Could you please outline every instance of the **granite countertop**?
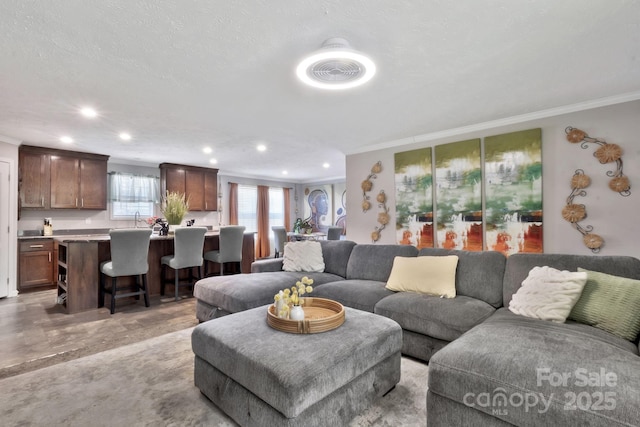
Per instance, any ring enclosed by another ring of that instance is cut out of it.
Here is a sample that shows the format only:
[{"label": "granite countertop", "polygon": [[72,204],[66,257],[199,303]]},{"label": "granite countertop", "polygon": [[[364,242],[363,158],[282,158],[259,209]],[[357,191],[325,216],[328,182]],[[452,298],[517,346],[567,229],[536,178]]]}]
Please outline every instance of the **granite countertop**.
[{"label": "granite countertop", "polygon": [[[85,229],[81,230],[56,230],[52,236],[42,236],[42,230],[27,230],[23,231],[23,234],[18,236],[18,240],[51,239],[61,242],[94,242],[107,241],[110,239],[109,234],[109,229]],[[162,236],[152,233],[151,240],[174,240],[174,235]],[[204,236],[215,236],[219,235],[219,230],[210,230]]]}]

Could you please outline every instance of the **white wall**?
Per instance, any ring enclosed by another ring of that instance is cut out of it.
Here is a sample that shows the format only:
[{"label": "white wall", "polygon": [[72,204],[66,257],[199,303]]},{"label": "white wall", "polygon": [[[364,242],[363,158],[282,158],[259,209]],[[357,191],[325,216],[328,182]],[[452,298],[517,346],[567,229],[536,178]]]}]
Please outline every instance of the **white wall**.
[{"label": "white wall", "polygon": [[[593,254],[582,242],[582,235],[561,217],[561,212],[571,191],[569,182],[576,169],[583,169],[593,179],[584,198],[578,197],[574,202],[586,204],[588,216],[581,224],[594,226],[593,232],[603,237],[605,241],[599,255],[630,255],[640,258],[640,223],[638,219],[640,212],[640,101],[620,104],[534,120],[446,137],[363,153],[348,155],[346,161],[349,224],[347,238],[359,243],[371,243],[370,235],[377,223],[377,205],[364,214],[360,206],[362,190],[359,185],[369,173],[371,166],[378,160],[382,161],[383,170],[374,181],[373,199],[381,188],[387,194],[392,222],[382,232],[378,244],[395,244],[395,210],[394,153],[452,142],[535,128],[542,128],[543,171],[543,196],[544,252],[551,253]],[[607,171],[615,169],[612,164],[602,165],[593,157],[594,144],[583,150],[579,145],[567,142],[564,131],[569,125],[586,131],[590,136],[620,145],[623,150],[624,173],[631,180],[631,196],[623,197],[609,189]]]}]

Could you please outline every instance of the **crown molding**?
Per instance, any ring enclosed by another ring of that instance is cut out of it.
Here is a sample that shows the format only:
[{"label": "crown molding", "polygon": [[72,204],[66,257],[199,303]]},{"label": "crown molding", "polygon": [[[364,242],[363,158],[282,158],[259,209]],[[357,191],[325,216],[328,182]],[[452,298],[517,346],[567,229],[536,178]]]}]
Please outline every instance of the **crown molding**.
[{"label": "crown molding", "polygon": [[636,91],[614,96],[596,99],[574,104],[567,105],[539,111],[481,123],[435,132],[394,140],[373,145],[365,146],[359,148],[345,153],[347,155],[363,153],[384,149],[397,147],[415,143],[436,140],[469,133],[541,119],[581,111],[639,100],[640,98],[640,91]]}]

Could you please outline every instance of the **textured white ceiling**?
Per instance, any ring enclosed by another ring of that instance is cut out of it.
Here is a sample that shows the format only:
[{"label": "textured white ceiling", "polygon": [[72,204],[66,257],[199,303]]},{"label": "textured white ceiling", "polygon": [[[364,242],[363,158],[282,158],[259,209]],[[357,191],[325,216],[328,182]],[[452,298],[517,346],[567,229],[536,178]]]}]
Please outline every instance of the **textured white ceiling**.
[{"label": "textured white ceiling", "polygon": [[[325,1],[318,0],[202,1],[111,0],[21,1],[0,1],[0,134],[29,144],[92,152],[153,164],[165,162],[210,166],[201,148],[210,146],[222,173],[304,182],[341,177],[345,174],[344,155],[387,142],[598,99],[640,93],[640,2],[617,0],[459,1],[359,0]],[[367,85],[344,92],[325,92],[303,86],[295,77],[295,65],[305,54],[316,49],[329,37],[345,37],[354,48],[370,55],[378,65],[378,75]],[[93,122],[79,117],[76,109],[87,104],[95,107],[101,116]],[[129,142],[120,141],[116,134],[127,129],[135,138]],[[76,142],[69,146],[57,142],[60,135],[72,135]],[[254,150],[259,141],[270,148],[263,154]],[[332,164],[330,169],[322,169],[323,161]]]}]

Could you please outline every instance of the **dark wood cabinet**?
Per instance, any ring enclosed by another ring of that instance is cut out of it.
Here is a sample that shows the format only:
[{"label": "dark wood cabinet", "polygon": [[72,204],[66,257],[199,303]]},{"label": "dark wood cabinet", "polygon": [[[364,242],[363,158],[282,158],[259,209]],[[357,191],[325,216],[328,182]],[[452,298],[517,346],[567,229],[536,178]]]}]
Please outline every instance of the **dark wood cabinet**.
[{"label": "dark wood cabinet", "polygon": [[80,208],[85,209],[106,210],[107,206],[107,160],[80,159],[80,182],[79,186],[80,196]]},{"label": "dark wood cabinet", "polygon": [[28,209],[86,209],[105,210],[107,206],[107,166],[108,156],[27,146],[21,146],[19,160],[20,182],[19,187],[21,208]]},{"label": "dark wood cabinet", "polygon": [[19,242],[19,277],[18,290],[23,291],[32,288],[46,286],[54,285],[54,268],[55,262],[53,241],[50,239],[32,239]]},{"label": "dark wood cabinet", "polygon": [[71,157],[52,156],[51,161],[51,208],[58,209],[74,209],[78,207],[79,192],[78,187],[80,175],[79,174],[79,159]]},{"label": "dark wood cabinet", "polygon": [[33,152],[28,149],[21,148],[19,152],[19,183],[21,208],[36,208],[43,209],[49,207],[50,201],[49,179],[50,175],[50,162],[49,155],[38,151]]},{"label": "dark wood cabinet", "polygon": [[97,308],[98,304],[99,282],[98,242],[56,242],[57,248],[57,279],[58,301],[68,314]]},{"label": "dark wood cabinet", "polygon": [[216,211],[218,208],[218,190],[217,175],[217,171],[215,172],[205,172],[204,177],[204,191],[205,211]]},{"label": "dark wood cabinet", "polygon": [[164,163],[160,164],[162,193],[164,194],[168,191],[173,192],[184,193],[189,202],[189,211],[217,211],[217,169],[195,167],[173,164]]}]

